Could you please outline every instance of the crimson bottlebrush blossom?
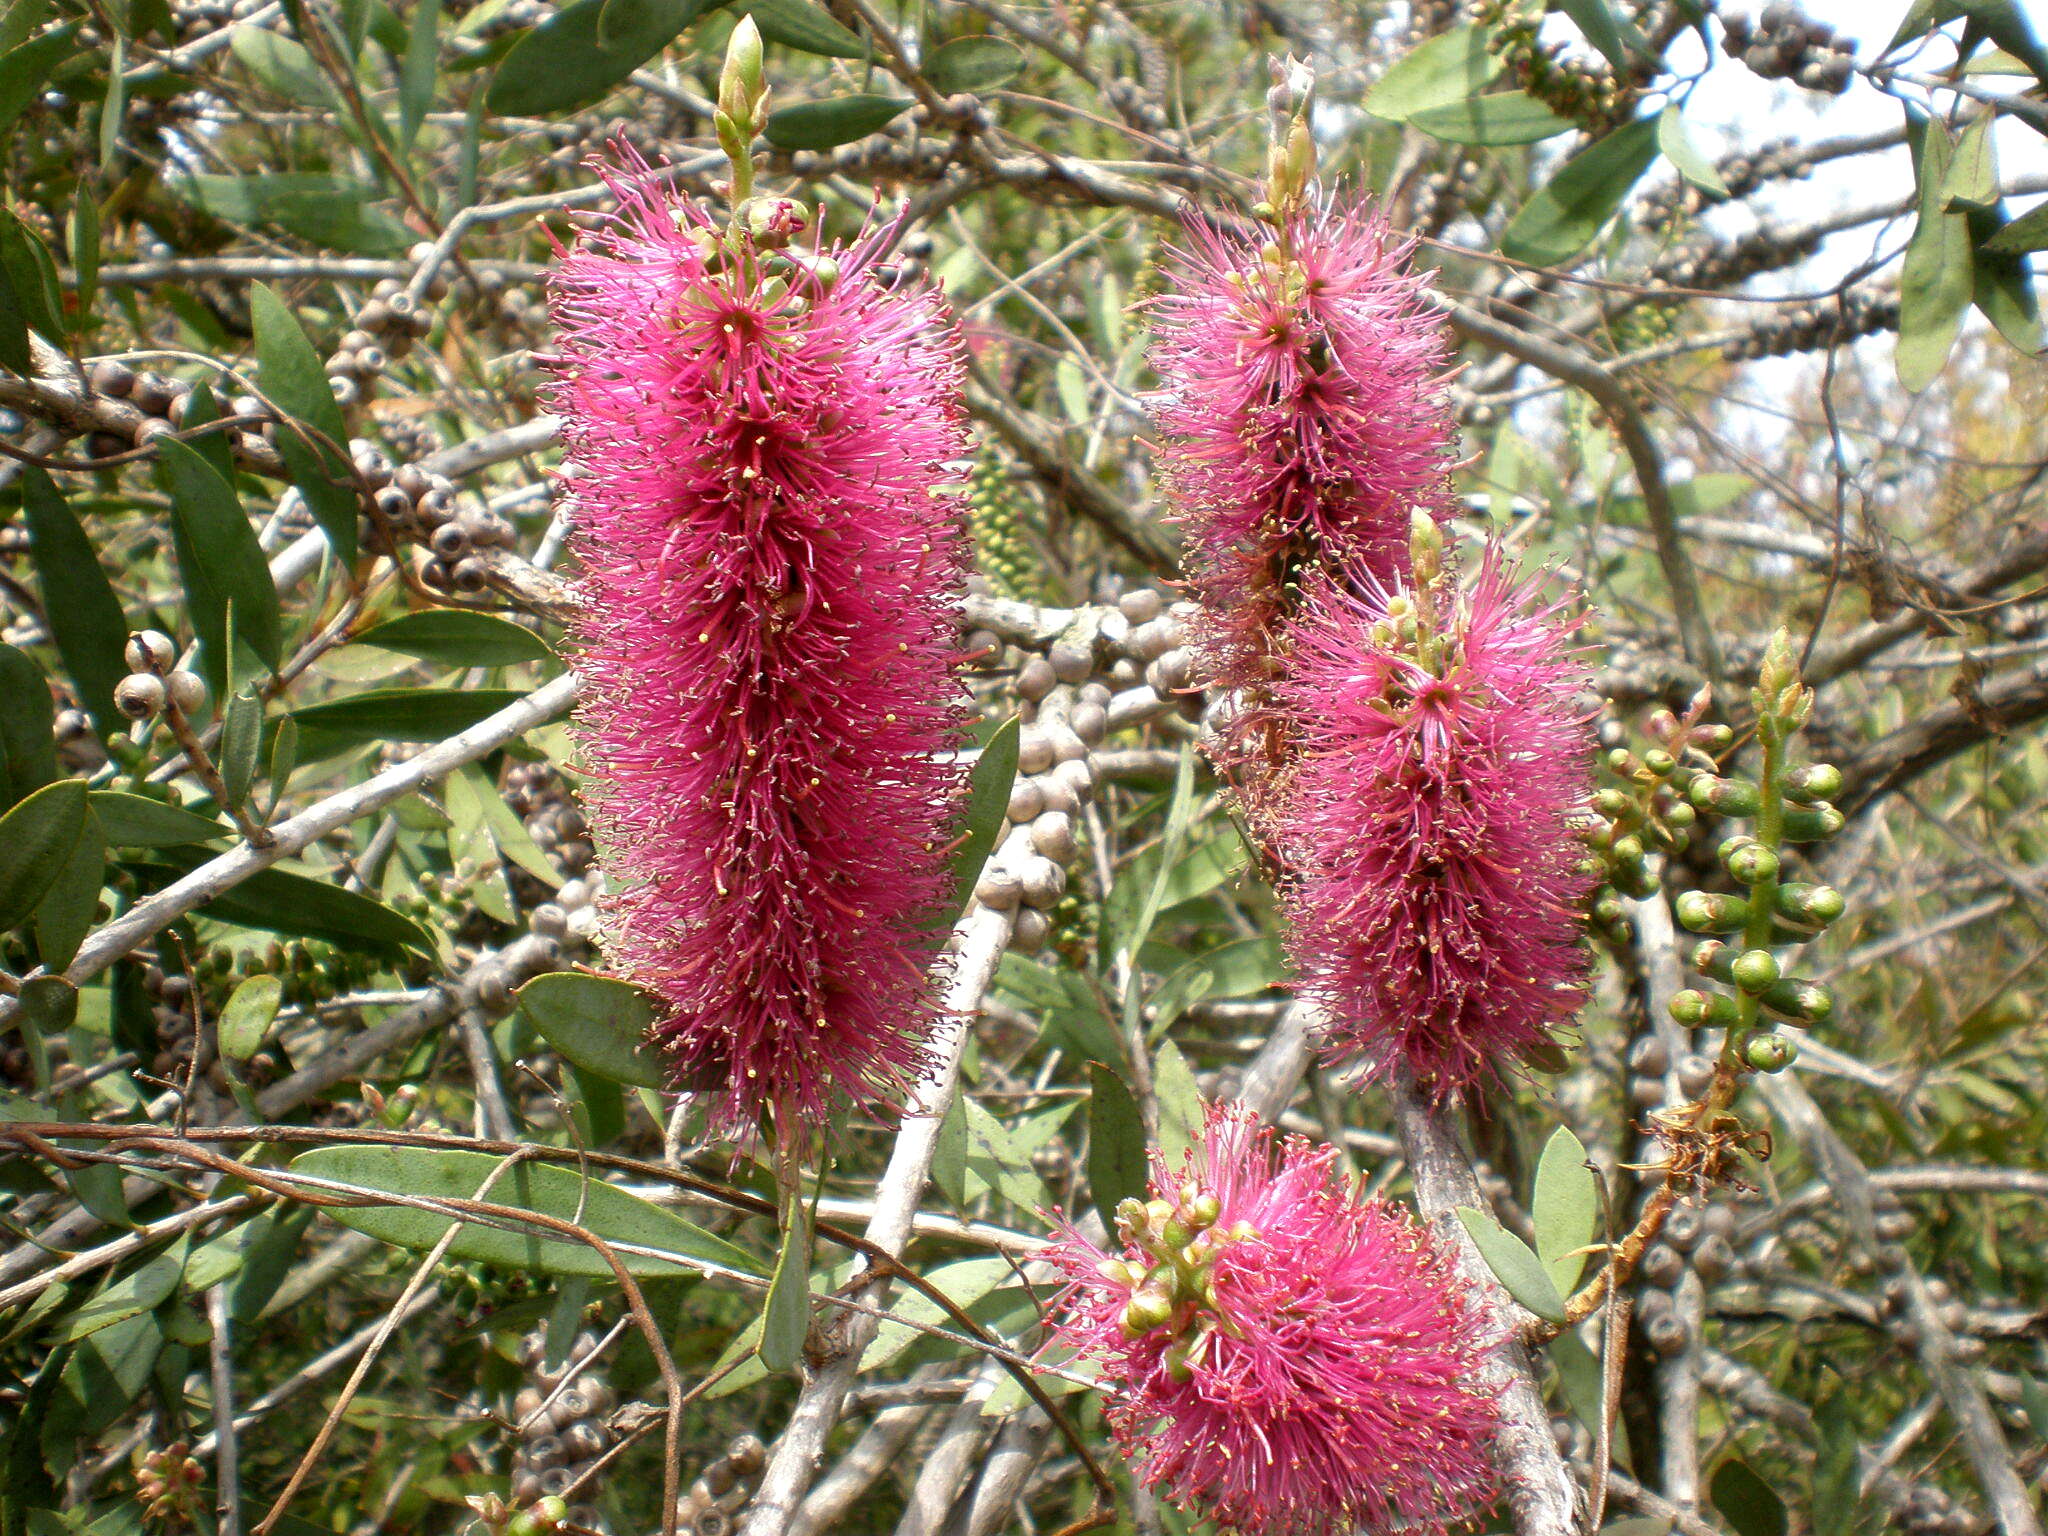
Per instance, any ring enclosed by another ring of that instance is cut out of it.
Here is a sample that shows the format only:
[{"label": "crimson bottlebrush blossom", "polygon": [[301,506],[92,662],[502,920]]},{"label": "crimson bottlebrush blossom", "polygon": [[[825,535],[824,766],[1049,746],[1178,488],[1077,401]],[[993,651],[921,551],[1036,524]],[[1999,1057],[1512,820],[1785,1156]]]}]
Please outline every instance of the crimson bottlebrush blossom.
[{"label": "crimson bottlebrush blossom", "polygon": [[1242,714],[1223,757],[1248,761],[1241,786],[1257,797],[1260,758],[1269,773],[1283,754],[1262,694],[1283,667],[1297,581],[1319,563],[1350,582],[1391,581],[1405,571],[1411,512],[1420,506],[1441,521],[1453,510],[1448,473],[1455,429],[1446,394],[1447,345],[1419,295],[1424,283],[1381,219],[1361,205],[1311,202],[1273,228],[1226,229],[1192,218],[1154,309],[1152,364],[1163,383],[1152,410],[1162,437],[1162,478],[1189,537],[1188,575],[1202,610],[1194,643],[1207,683],[1238,694]]},{"label": "crimson bottlebrush blossom", "polygon": [[1587,960],[1578,936],[1578,913],[1589,890],[1571,820],[1590,791],[1591,730],[1576,697],[1582,673],[1555,603],[1543,598],[1540,580],[1520,578],[1496,550],[1488,553],[1468,591],[1450,584],[1365,598],[1323,590],[1304,624],[1283,695],[1298,714],[1302,755],[1287,787],[1290,949],[1308,992],[1320,1001],[1335,1054],[1366,1059],[1376,1070],[1401,1057],[1438,1099],[1542,1044],[1580,1002]]},{"label": "crimson bottlebrush blossom", "polygon": [[1127,1201],[1118,1214],[1122,1246],[1107,1254],[1069,1226],[1046,1255],[1071,1281],[1053,1306],[1053,1339],[1100,1369],[1112,1429],[1148,1484],[1228,1528],[1261,1536],[1329,1536],[1350,1530],[1440,1532],[1485,1507],[1496,1485],[1484,1449],[1496,1415],[1478,1375],[1495,1338],[1480,1321],[1445,1245],[1395,1207],[1361,1198],[1356,1182],[1338,1170],[1336,1149],[1291,1136],[1280,1141],[1243,1106],[1211,1107],[1201,1141],[1175,1170],[1154,1154],[1151,1202]]},{"label": "crimson bottlebrush blossom", "polygon": [[947,888],[942,848],[961,779],[946,755],[958,742],[964,696],[951,675],[958,643],[947,606],[964,574],[961,515],[944,463],[968,453],[958,398],[958,338],[935,295],[890,288],[875,275],[886,229],[821,254],[766,252],[805,220],[798,205],[769,200],[762,241],[726,235],[689,200],[608,171],[622,210],[560,262],[550,293],[565,347],[553,396],[573,467],[582,594],[575,627],[586,684],[577,716],[604,868],[613,957],[662,1008],[653,1030],[683,1086],[717,1089],[713,1127],[736,1132],[766,1106],[814,1125],[845,1097],[883,1088],[917,1064],[932,1012],[925,972],[933,948],[919,927]]}]

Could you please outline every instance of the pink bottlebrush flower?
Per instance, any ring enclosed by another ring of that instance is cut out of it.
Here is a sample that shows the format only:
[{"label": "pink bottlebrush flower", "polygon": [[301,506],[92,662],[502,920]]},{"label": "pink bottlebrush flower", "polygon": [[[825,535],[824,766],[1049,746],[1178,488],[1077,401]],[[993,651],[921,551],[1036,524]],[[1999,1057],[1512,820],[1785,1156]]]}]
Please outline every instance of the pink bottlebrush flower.
[{"label": "pink bottlebrush flower", "polygon": [[1120,1247],[1107,1254],[1069,1226],[1045,1254],[1071,1281],[1054,1304],[1052,1340],[1100,1369],[1111,1428],[1147,1483],[1228,1528],[1260,1536],[1329,1536],[1350,1530],[1440,1532],[1483,1509],[1496,1487],[1485,1450],[1496,1414],[1477,1376],[1494,1339],[1478,1319],[1446,1245],[1403,1213],[1361,1193],[1337,1168],[1335,1149],[1292,1136],[1280,1141],[1244,1106],[1215,1106],[1200,1141],[1177,1170],[1154,1156],[1151,1202],[1127,1201],[1118,1214]]},{"label": "pink bottlebrush flower", "polygon": [[1466,593],[1443,581],[1430,589],[1364,598],[1322,590],[1304,624],[1283,696],[1298,714],[1302,756],[1286,790],[1292,956],[1325,1013],[1334,1054],[1366,1057],[1377,1069],[1399,1055],[1439,1099],[1543,1043],[1580,1002],[1586,964],[1576,916],[1589,888],[1571,818],[1589,793],[1593,733],[1575,698],[1581,671],[1555,604],[1491,550]]},{"label": "pink bottlebrush flower", "polygon": [[1155,311],[1152,364],[1163,384],[1152,411],[1161,434],[1163,480],[1191,539],[1187,573],[1202,607],[1195,648],[1209,684],[1240,695],[1241,713],[1221,765],[1252,799],[1286,754],[1285,727],[1265,709],[1265,691],[1286,665],[1286,629],[1300,579],[1318,564],[1352,584],[1393,581],[1405,570],[1411,511],[1420,506],[1441,521],[1453,509],[1448,474],[1455,429],[1446,394],[1447,345],[1419,295],[1425,280],[1408,265],[1409,245],[1393,242],[1383,221],[1361,207],[1323,202],[1285,220],[1279,228],[1226,229],[1192,219]]},{"label": "pink bottlebrush flower", "polygon": [[951,675],[958,643],[948,605],[964,575],[960,500],[944,492],[945,461],[965,456],[957,336],[935,295],[891,289],[875,272],[886,230],[830,252],[772,254],[752,240],[736,255],[707,213],[665,189],[609,171],[622,211],[560,262],[550,294],[565,346],[554,395],[573,467],[583,596],[575,626],[587,682],[578,713],[617,963],[665,1009],[653,1029],[683,1086],[720,1089],[712,1125],[737,1132],[766,1107],[816,1125],[841,1098],[887,1087],[915,1066],[931,1020],[924,921],[947,889],[942,848],[961,779],[944,754],[957,745],[964,697]]}]

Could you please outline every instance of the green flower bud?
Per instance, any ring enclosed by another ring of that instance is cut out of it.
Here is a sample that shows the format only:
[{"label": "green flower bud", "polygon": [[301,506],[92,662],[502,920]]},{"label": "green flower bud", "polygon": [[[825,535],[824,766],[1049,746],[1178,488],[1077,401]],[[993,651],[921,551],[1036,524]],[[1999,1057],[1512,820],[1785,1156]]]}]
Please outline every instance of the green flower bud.
[{"label": "green flower bud", "polygon": [[1607,754],[1606,762],[1610,771],[1624,778],[1629,777],[1642,766],[1633,753],[1624,748],[1616,747]]},{"label": "green flower bud", "polygon": [[1174,1310],[1174,1303],[1168,1295],[1154,1290],[1147,1290],[1136,1293],[1125,1308],[1120,1320],[1123,1331],[1133,1338],[1140,1337],[1171,1320]]},{"label": "green flower bud", "polygon": [[1754,886],[1776,879],[1781,865],[1778,856],[1773,850],[1759,843],[1750,842],[1734,850],[1726,860],[1726,867],[1731,877],[1744,884]]},{"label": "green flower bud", "polygon": [[1413,575],[1417,588],[1432,587],[1442,575],[1444,546],[1442,530],[1436,520],[1427,510],[1418,507],[1411,509],[1409,537]]},{"label": "green flower bud", "polygon": [[1682,1025],[1694,1028],[1708,1026],[1726,1027],[1737,1018],[1737,1006],[1732,999],[1720,994],[1712,994],[1693,989],[1687,989],[1674,994],[1667,1007],[1672,1018]]},{"label": "green flower bud", "polygon": [[1780,916],[1793,924],[1814,929],[1826,927],[1840,918],[1845,910],[1845,902],[1839,891],[1829,886],[1797,883],[1787,883],[1777,889],[1777,905]]},{"label": "green flower bud", "polygon": [[1635,803],[1632,798],[1622,791],[1609,787],[1597,790],[1592,799],[1592,806],[1597,814],[1610,821],[1619,821],[1630,815],[1634,808]]},{"label": "green flower bud", "polygon": [[1834,806],[1822,801],[1809,806],[1787,808],[1784,817],[1783,835],[1787,841],[1801,843],[1821,841],[1840,831],[1845,823],[1844,815]]},{"label": "green flower bud", "polygon": [[1640,865],[1645,857],[1645,848],[1642,838],[1632,833],[1616,838],[1611,848],[1612,858],[1617,865]]},{"label": "green flower bud", "polygon": [[1727,816],[1754,816],[1760,808],[1761,794],[1757,785],[1749,781],[1701,774],[1691,782],[1688,792],[1691,802],[1697,809]]},{"label": "green flower bud", "polygon": [[1805,979],[1789,978],[1779,981],[1762,992],[1758,1001],[1765,1012],[1789,1022],[1811,1025],[1823,1023],[1831,1017],[1835,1006],[1835,999],[1830,989],[1822,983]]},{"label": "green flower bud", "polygon": [[1697,813],[1692,805],[1685,801],[1677,801],[1661,812],[1661,818],[1668,826],[1678,829],[1690,828],[1696,824]]},{"label": "green flower bud", "polygon": [[1209,1228],[1219,1219],[1221,1210],[1220,1201],[1213,1195],[1203,1194],[1183,1204],[1182,1219],[1189,1226],[1199,1231]]},{"label": "green flower bud", "polygon": [[1744,991],[1755,994],[1763,992],[1781,978],[1781,968],[1775,955],[1767,949],[1758,948],[1748,950],[1735,957],[1731,964],[1730,973],[1732,982]]},{"label": "green flower bud", "polygon": [[1712,933],[1741,931],[1749,921],[1749,903],[1741,897],[1693,890],[1682,893],[1675,904],[1676,914],[1681,925],[1693,932]]},{"label": "green flower bud", "polygon": [[1830,764],[1814,763],[1792,769],[1785,777],[1785,793],[1787,798],[1801,804],[1809,804],[1832,799],[1840,794],[1844,786],[1843,777],[1839,769]]},{"label": "green flower bud", "polygon": [[1709,939],[1696,946],[1693,957],[1693,966],[1699,973],[1724,982],[1730,982],[1732,962],[1736,952],[1733,947],[1720,940]]},{"label": "green flower bud", "polygon": [[1676,768],[1676,760],[1671,753],[1660,748],[1645,752],[1642,759],[1644,767],[1652,774],[1660,778],[1668,777]]},{"label": "green flower bud", "polygon": [[1796,1042],[1787,1037],[1773,1033],[1754,1036],[1744,1046],[1744,1056],[1748,1065],[1755,1070],[1766,1073],[1775,1073],[1783,1070],[1797,1060],[1798,1050]]}]

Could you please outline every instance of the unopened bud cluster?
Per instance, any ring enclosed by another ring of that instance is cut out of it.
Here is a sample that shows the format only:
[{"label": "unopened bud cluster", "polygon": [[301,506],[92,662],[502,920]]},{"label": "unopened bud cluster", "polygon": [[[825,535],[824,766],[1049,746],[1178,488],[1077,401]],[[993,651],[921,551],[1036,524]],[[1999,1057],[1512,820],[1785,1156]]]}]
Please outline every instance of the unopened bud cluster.
[{"label": "unopened bud cluster", "polygon": [[1257,1236],[1248,1223],[1238,1222],[1226,1230],[1218,1228],[1221,1202],[1192,1181],[1181,1188],[1177,1201],[1126,1199],[1117,1208],[1116,1227],[1127,1253],[1134,1247],[1144,1256],[1144,1262],[1108,1257],[1098,1267],[1098,1273],[1110,1283],[1129,1287],[1130,1297],[1121,1314],[1121,1329],[1133,1339],[1164,1328],[1174,1341],[1163,1360],[1172,1379],[1185,1380],[1219,1322],[1213,1276],[1216,1260],[1229,1244]]},{"label": "unopened bud cluster", "polygon": [[1610,749],[1603,763],[1612,780],[1596,791],[1591,804],[1597,819],[1585,836],[1601,883],[1594,894],[1590,913],[1596,929],[1617,942],[1625,937],[1623,897],[1645,898],[1658,892],[1660,882],[1648,863],[1652,854],[1680,853],[1690,844],[1699,812],[1686,793],[1695,780],[1712,775],[1718,757],[1733,744],[1733,733],[1724,725],[1700,722],[1706,701],[1703,695],[1682,720],[1668,708],[1655,711],[1645,725],[1656,745],[1639,754],[1621,745]]},{"label": "unopened bud cluster", "polygon": [[199,1511],[201,1500],[199,1491],[204,1479],[203,1467],[191,1454],[188,1443],[180,1441],[143,1455],[135,1472],[137,1495],[146,1518],[178,1526],[188,1525]]}]

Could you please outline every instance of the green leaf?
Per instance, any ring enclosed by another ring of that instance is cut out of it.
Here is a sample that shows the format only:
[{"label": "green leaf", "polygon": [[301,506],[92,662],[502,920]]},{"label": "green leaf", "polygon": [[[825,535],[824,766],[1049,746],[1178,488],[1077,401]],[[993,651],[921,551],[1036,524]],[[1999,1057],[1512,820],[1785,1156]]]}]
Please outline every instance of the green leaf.
[{"label": "green leaf", "polygon": [[[433,934],[419,923],[369,896],[342,887],[329,878],[318,878],[275,867],[258,871],[197,909],[200,914],[218,921],[296,937],[324,939],[345,946],[367,944],[433,955],[438,951]],[[201,850],[177,847],[160,849],[154,862],[131,865],[139,871],[175,878],[191,872],[213,856]]]},{"label": "green leaf", "polygon": [[98,821],[88,805],[82,828],[57,876],[37,906],[34,918],[38,956],[45,969],[56,973],[69,964],[92,927],[106,877],[106,841]]},{"label": "green leaf", "polygon": [[804,52],[830,58],[865,59],[869,51],[866,43],[811,0],[741,0],[729,8],[736,15],[752,16],[764,39]]},{"label": "green leaf", "polygon": [[7,53],[28,39],[47,17],[48,0],[7,0],[6,4],[0,7],[0,55]]},{"label": "green leaf", "polygon": [[0,809],[6,808],[57,777],[54,738],[54,704],[44,674],[23,650],[0,642]]},{"label": "green leaf", "polygon": [[231,51],[258,83],[281,98],[324,112],[336,106],[336,92],[305,45],[283,33],[259,26],[242,25],[234,27],[229,40]]},{"label": "green leaf", "polygon": [[1020,730],[1019,720],[1014,716],[1001,725],[982,748],[971,773],[962,838],[950,859],[952,894],[929,926],[950,928],[968,904],[985,865],[1007,826],[1007,806],[1016,775]]},{"label": "green leaf", "polygon": [[517,689],[396,688],[370,691],[299,708],[290,715],[300,734],[300,758],[309,761],[368,743],[388,741],[441,741],[508,707],[527,696]]},{"label": "green leaf", "polygon": [[[490,1204],[520,1208],[574,1222],[609,1243],[627,1243],[673,1255],[619,1254],[628,1271],[639,1277],[676,1276],[706,1265],[760,1277],[764,1269],[752,1256],[668,1210],[568,1167],[524,1162],[501,1173],[484,1198]],[[314,1149],[293,1160],[292,1172],[412,1198],[469,1200],[503,1159],[488,1154],[417,1147],[346,1145]],[[466,1223],[447,1251],[452,1258],[483,1263],[513,1272],[613,1278],[613,1270],[590,1244],[533,1226],[518,1231]],[[452,1224],[448,1217],[404,1205],[327,1209],[333,1219],[388,1243],[418,1251],[430,1250]]]},{"label": "green leaf", "polygon": [[[20,997],[23,1019],[30,1030],[46,1034],[62,1032],[72,1027],[76,1020],[79,998],[78,988],[61,976],[46,975],[29,978],[21,984]],[[118,1169],[106,1168],[118,1176]]]},{"label": "green leaf", "polygon": [[1977,249],[1973,262],[1973,303],[2011,345],[2026,355],[2038,354],[2048,342],[2044,336],[2032,267],[2025,257],[1994,249],[2000,232],[2009,226],[2002,202],[1988,212],[1968,214],[1970,237]]},{"label": "green leaf", "polygon": [[[1809,1505],[1815,1536],[1853,1536],[1860,1526],[1861,1482],[1856,1425],[1848,1404],[1846,1391],[1837,1391],[1815,1407],[1814,1418],[1818,1440]],[[2047,1427],[2037,1423],[2037,1431]]]},{"label": "green leaf", "polygon": [[1179,1169],[1186,1154],[1201,1141],[1207,1117],[1207,1103],[1186,1060],[1176,1044],[1169,1040],[1161,1045],[1154,1064],[1153,1087],[1158,1116],[1158,1143],[1165,1165],[1170,1171]]},{"label": "green leaf", "polygon": [[1976,288],[1968,216],[1944,211],[1944,188],[1955,148],[1945,123],[1925,118],[1909,126],[1909,136],[1916,144],[1918,218],[1906,249],[1900,279],[1900,325],[1894,360],[1902,387],[1917,394],[1938,376],[1960,332],[1962,319]]},{"label": "green leaf", "polygon": [[641,0],[599,34],[607,0],[574,0],[517,41],[500,64],[484,100],[488,112],[511,116],[541,116],[581,106],[603,95],[669,44],[706,9],[703,0]]},{"label": "green leaf", "polygon": [[553,972],[534,978],[517,990],[518,1003],[536,1029],[562,1057],[583,1071],[629,1086],[659,1090],[666,1085],[666,1074],[658,1060],[643,1046],[655,1012],[644,994],[625,982],[576,972]]},{"label": "green leaf", "polygon": [[2048,203],[2044,203],[2003,225],[1985,248],[1993,253],[2020,255],[2042,249],[2048,249]]},{"label": "green leaf", "polygon": [[113,703],[113,689],[127,671],[123,655],[127,631],[125,615],[88,538],[51,477],[37,466],[21,467],[22,499],[44,611],[52,639],[81,700],[103,733],[120,729],[125,721]]},{"label": "green leaf", "polygon": [[1786,1536],[1789,1526],[1786,1508],[1780,1496],[1769,1482],[1740,1460],[1730,1456],[1716,1469],[1709,1484],[1712,1504],[1738,1536]]},{"label": "green leaf", "polygon": [[266,560],[234,490],[196,449],[172,437],[159,440],[159,454],[171,497],[174,548],[192,622],[201,647],[200,661],[216,698],[224,692],[231,661],[226,653],[228,608],[233,604],[238,638],[274,671],[281,664],[282,646],[279,602]]},{"label": "green leaf", "polygon": [[1090,1093],[1088,1118],[1089,1142],[1087,1165],[1091,1198],[1108,1229],[1114,1232],[1116,1207],[1124,1198],[1144,1198],[1148,1174],[1145,1134],[1137,1103],[1121,1077],[1101,1062],[1089,1062]]},{"label": "green leaf", "polygon": [[1560,1295],[1568,1297],[1577,1285],[1589,1255],[1582,1251],[1598,1236],[1600,1213],[1598,1180],[1588,1164],[1586,1150],[1569,1128],[1560,1125],[1545,1144],[1536,1174],[1531,1209],[1537,1253]]},{"label": "green leaf", "polygon": [[438,60],[439,40],[440,0],[418,0],[412,18],[399,80],[400,137],[403,147],[411,148],[432,102]]},{"label": "green leaf", "polygon": [[1987,39],[2027,65],[2043,88],[2048,88],[2048,53],[2033,31],[2026,14],[2016,0],[1915,0],[1881,57],[1943,25],[1960,19],[1966,21],[1961,54],[1965,60],[1980,41]]},{"label": "green leaf", "polygon": [[1519,89],[1473,97],[1412,113],[1407,124],[1435,138],[1451,142],[1487,146],[1510,146],[1537,142],[1572,130],[1577,124],[1556,114],[1542,101]]},{"label": "green leaf", "polygon": [[449,667],[489,667],[555,659],[555,653],[535,631],[496,615],[455,609],[426,609],[397,616],[353,637],[350,643],[374,646]]},{"label": "green leaf", "polygon": [[[97,164],[103,173],[109,168],[120,145],[122,126],[125,120],[127,89],[126,50],[125,40],[118,36],[113,41],[107,75],[107,92],[100,105],[97,139]],[[85,284],[81,283],[81,309],[85,304]]]},{"label": "green leaf", "polygon": [[244,225],[271,225],[313,245],[368,257],[402,254],[417,238],[402,222],[373,205],[382,197],[375,185],[352,178],[316,173],[279,172],[247,175],[193,174],[165,183],[171,193],[217,219]]},{"label": "green leaf", "polygon": [[276,975],[258,974],[247,978],[236,987],[222,1011],[217,1024],[218,1045],[221,1056],[238,1063],[245,1062],[254,1054],[274,1021],[282,1000],[282,983]]},{"label": "green leaf", "polygon": [[764,131],[768,140],[779,148],[819,150],[858,140],[880,129],[913,105],[911,99],[870,94],[854,94],[789,107],[769,114]]},{"label": "green leaf", "polygon": [[1534,1315],[1560,1325],[1564,1320],[1564,1301],[1545,1266],[1527,1244],[1501,1227],[1490,1214],[1466,1206],[1456,1212],[1489,1268],[1513,1298]]},{"label": "green leaf", "polygon": [[233,829],[213,819],[143,796],[121,791],[92,791],[89,800],[110,845],[117,847],[158,847],[205,843],[231,835]]},{"label": "green leaf", "polygon": [[1022,72],[1027,61],[1021,50],[1005,40],[987,35],[958,38],[937,49],[923,65],[925,78],[939,94],[948,96],[962,92],[978,94],[1003,86]]},{"label": "green leaf", "polygon": [[243,805],[254,782],[260,749],[264,711],[260,695],[251,688],[235,693],[226,707],[218,749],[219,765],[229,809],[238,809]]},{"label": "green leaf", "polygon": [[0,208],[0,361],[24,374],[33,371],[27,332],[34,330],[55,344],[65,335],[54,263],[40,238],[9,211]]},{"label": "green leaf", "polygon": [[1491,28],[1464,24],[1421,43],[1396,62],[1366,94],[1362,104],[1371,115],[1390,122],[1408,122],[1419,112],[1452,104],[1480,94],[1501,72],[1504,60],[1489,50]]},{"label": "green leaf", "polygon": [[78,319],[73,325],[80,324],[90,312],[96,292],[101,255],[102,232],[99,206],[95,198],[82,187],[68,218],[68,242],[74,271]]},{"label": "green leaf", "polygon": [[143,1391],[164,1341],[155,1313],[143,1311],[97,1332],[77,1346],[63,1372],[59,1387],[40,1428],[46,1457],[54,1448],[68,1454],[73,1441],[99,1434],[123,1415]]},{"label": "green leaf", "polygon": [[1187,1008],[1204,999],[1238,998],[1264,991],[1280,981],[1282,969],[1276,941],[1268,936],[1233,941],[1190,959],[1165,977],[1150,999],[1154,1015],[1149,1031],[1155,1040],[1165,1033]]},{"label": "green leaf", "polygon": [[285,413],[325,436],[332,446],[307,439],[288,420],[277,427],[277,446],[340,563],[352,565],[356,554],[358,504],[345,451],[350,436],[320,358],[283,301],[263,283],[250,284],[250,303],[258,363],[258,380],[264,394]]},{"label": "green leaf", "polygon": [[1995,114],[1985,113],[1968,126],[1956,147],[1942,186],[1944,211],[1986,212],[2000,203],[2000,193],[1994,142],[1991,131]]},{"label": "green leaf", "polygon": [[1667,106],[1657,117],[1659,149],[1688,182],[1716,198],[1728,198],[1728,189],[1716,166],[1695,145],[1688,134],[1681,111],[1676,105]]},{"label": "green leaf", "polygon": [[[903,1321],[885,1321],[863,1355],[858,1368],[864,1373],[885,1367],[926,1335],[914,1324],[951,1328],[956,1327],[949,1314],[933,1300],[920,1292],[908,1292],[889,1307],[890,1318]],[[961,1260],[936,1267],[924,1278],[963,1311],[1015,1278],[1017,1270],[1010,1260],[1001,1256]]]},{"label": "green leaf", "polygon": [[88,805],[86,786],[82,780],[61,780],[34,791],[0,818],[0,932],[26,922],[61,875],[86,826]]},{"label": "green leaf", "polygon": [[174,1292],[184,1269],[185,1251],[180,1245],[145,1262],[130,1274],[110,1282],[68,1318],[58,1336],[67,1342],[78,1342],[110,1326],[154,1309]]},{"label": "green leaf", "polygon": [[552,888],[561,886],[562,875],[536,843],[524,824],[506,802],[498,788],[472,763],[447,780],[451,796],[459,791],[475,800],[476,812],[502,859],[514,864]]},{"label": "green leaf", "polygon": [[1630,69],[1632,53],[1649,53],[1649,45],[1633,21],[1620,13],[1606,0],[1555,0],[1555,7],[1575,22],[1587,39],[1616,70],[1626,72]]},{"label": "green leaf", "polygon": [[44,88],[59,64],[73,54],[75,35],[82,23],[71,22],[22,43],[0,56],[0,135],[10,129],[23,110]]},{"label": "green leaf", "polygon": [[764,1307],[762,1334],[757,1350],[762,1363],[771,1373],[792,1372],[801,1359],[811,1316],[810,1270],[812,1245],[811,1210],[799,1193],[789,1204],[783,1219],[783,1238]]},{"label": "green leaf", "polygon": [[1598,235],[1658,154],[1658,123],[1654,117],[1629,123],[1578,153],[1533,193],[1503,231],[1499,250],[1514,260],[1541,267],[1562,264],[1577,254]]}]

